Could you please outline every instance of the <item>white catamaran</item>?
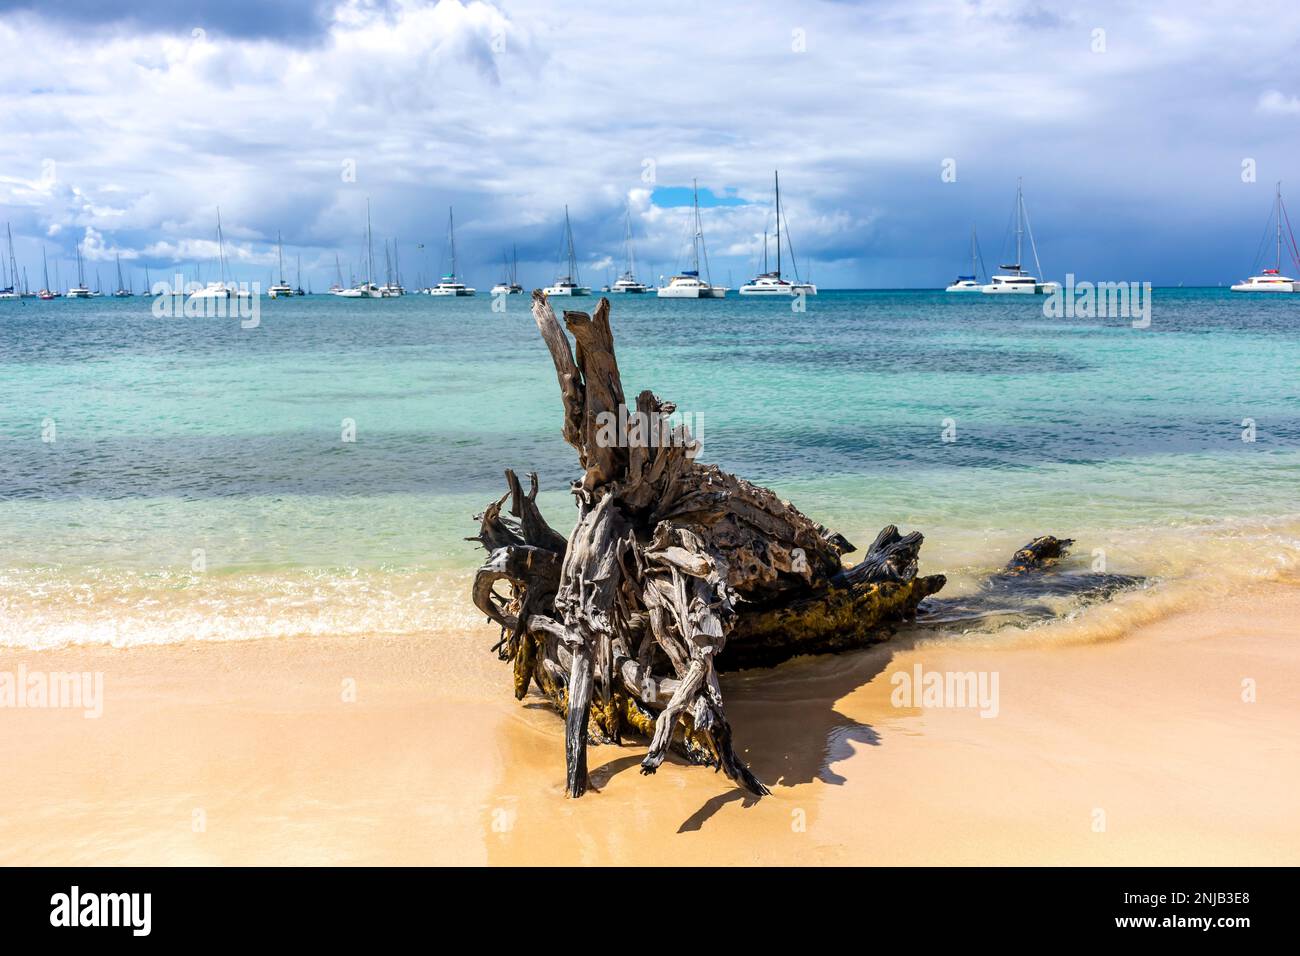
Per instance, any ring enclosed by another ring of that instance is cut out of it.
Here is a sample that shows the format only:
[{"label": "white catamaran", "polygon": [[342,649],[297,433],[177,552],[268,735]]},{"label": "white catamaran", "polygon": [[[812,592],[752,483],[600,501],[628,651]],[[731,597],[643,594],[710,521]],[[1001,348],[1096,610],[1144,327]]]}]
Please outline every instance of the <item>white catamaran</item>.
[{"label": "white catamaran", "polygon": [[[662,298],[724,298],[727,291],[726,287],[712,285],[698,201],[698,183],[693,180],[693,201],[691,227],[691,245],[692,268],[680,272],[671,278],[668,284],[657,289],[657,297]],[[704,279],[700,277],[701,261],[704,268]]]},{"label": "white catamaran", "polygon": [[739,294],[747,296],[779,295],[792,296],[797,294],[816,295],[818,291],[813,283],[800,280],[798,274],[793,252],[789,237],[788,222],[786,232],[786,242],[790,249],[790,257],[795,273],[795,281],[784,278],[782,274],[782,251],[781,246],[783,213],[780,196],[779,172],[774,175],[775,189],[776,251],[776,271],[767,271],[767,251],[766,232],[764,239],[764,272],[739,289]]},{"label": "white catamaran", "polygon": [[22,297],[19,289],[18,272],[10,228],[7,223],[8,243],[8,257],[5,263],[6,283],[4,287],[0,289],[0,299],[18,299]]},{"label": "white catamaran", "polygon": [[287,283],[284,277],[282,246],[282,235],[277,231],[277,252],[279,268],[279,280],[268,288],[268,295],[271,299],[296,295],[294,291]]},{"label": "white catamaran", "polygon": [[1028,233],[1036,271],[1041,275],[1041,267],[1023,198],[1022,182],[1018,177],[1016,203],[1014,215],[1016,230],[1016,255],[1014,263],[999,265],[1006,272],[991,276],[991,282],[980,289],[985,294],[1052,294],[1061,288],[1059,283],[1041,280],[1023,271],[1021,264],[1022,258],[1023,235]]},{"label": "white catamaran", "polygon": [[951,292],[982,292],[982,284],[977,280],[980,273],[979,264],[980,258],[976,234],[976,230],[972,227],[971,240],[971,275],[959,275],[944,291]]},{"label": "white catamaran", "polygon": [[251,298],[253,293],[245,287],[241,288],[232,281],[226,281],[226,261],[224,253],[224,241],[219,206],[217,212],[217,230],[219,277],[219,281],[210,281],[205,287],[197,289],[188,296],[190,301],[206,299],[235,298]]},{"label": "white catamaran", "polygon": [[77,285],[67,291],[67,298],[81,299],[83,298],[88,299],[93,297],[93,294],[86,285],[84,277],[84,267],[80,244],[78,241],[76,247],[78,278]]},{"label": "white catamaran", "polygon": [[566,204],[565,213],[564,242],[567,250],[567,274],[559,277],[551,287],[547,287],[542,291],[548,296],[585,296],[591,294],[591,289],[581,285],[577,267],[577,261],[568,209]]},{"label": "white catamaran", "polygon": [[449,206],[448,233],[448,246],[450,261],[450,271],[434,286],[428,290],[428,294],[434,296],[453,296],[457,297],[472,296],[476,294],[476,290],[465,285],[457,275],[456,264],[456,254],[454,236],[454,219],[452,210]]},{"label": "white catamaran", "polygon": [[117,283],[117,287],[112,296],[120,298],[133,297],[134,293],[132,289],[128,288],[124,280],[120,262],[120,253],[116,257]]},{"label": "white catamaran", "polygon": [[[1276,256],[1274,268],[1264,269],[1259,273],[1230,287],[1234,292],[1258,292],[1281,293],[1300,292],[1300,282],[1281,274],[1283,243],[1283,220],[1290,224],[1282,199],[1281,184],[1279,181],[1270,217],[1270,224],[1276,219]],[[1291,236],[1288,251],[1293,261],[1300,263],[1300,257],[1297,253],[1294,237]]]},{"label": "white catamaran", "polygon": [[517,247],[512,247],[512,259],[503,259],[504,268],[502,281],[493,286],[491,290],[492,295],[506,294],[510,295],[523,293],[524,289],[517,279]]},{"label": "white catamaran", "polygon": [[635,258],[632,235],[630,204],[626,207],[625,228],[625,269],[621,276],[609,287],[609,292],[623,294],[643,294],[650,291],[650,287],[639,281],[635,273]]},{"label": "white catamaran", "polygon": [[379,288],[373,281],[373,274],[374,268],[370,205],[369,199],[367,199],[367,243],[366,256],[367,276],[365,282],[350,288],[342,288],[332,292],[335,296],[347,298],[381,298],[385,297]]}]

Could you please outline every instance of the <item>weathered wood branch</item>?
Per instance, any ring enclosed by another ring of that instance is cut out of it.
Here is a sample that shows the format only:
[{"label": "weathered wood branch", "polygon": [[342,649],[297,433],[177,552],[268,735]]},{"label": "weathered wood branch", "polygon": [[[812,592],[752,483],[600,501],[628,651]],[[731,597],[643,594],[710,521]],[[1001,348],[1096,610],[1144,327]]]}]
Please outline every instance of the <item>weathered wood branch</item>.
[{"label": "weathered wood branch", "polygon": [[[943,576],[917,576],[922,535],[885,527],[859,564],[846,568],[843,558],[854,546],[770,491],[696,459],[700,447],[685,427],[665,425],[675,406],[644,390],[627,406],[605,298],[593,313],[565,312],[563,327],[542,292],[533,293],[533,316],[555,367],[562,403],[562,435],[577,452],[583,476],[573,484],[579,519],[567,540],[549,526],[536,506],[537,476],[526,494],[513,470],[505,472],[509,492],[484,510],[476,538],[490,553],[472,588],[474,604],[503,629],[496,650],[514,664],[515,694],[522,698],[532,683],[565,715],[566,791],[577,797],[587,788],[586,748],[589,740],[617,740],[628,731],[650,738],[642,772],[655,773],[670,749],[720,770],[755,795],[768,792],[736,753],[717,674],[723,669],[776,662],[793,655],[859,647],[887,638],[895,625],[916,615],[918,603],[944,586]],[[511,516],[500,513],[508,497]]]}]

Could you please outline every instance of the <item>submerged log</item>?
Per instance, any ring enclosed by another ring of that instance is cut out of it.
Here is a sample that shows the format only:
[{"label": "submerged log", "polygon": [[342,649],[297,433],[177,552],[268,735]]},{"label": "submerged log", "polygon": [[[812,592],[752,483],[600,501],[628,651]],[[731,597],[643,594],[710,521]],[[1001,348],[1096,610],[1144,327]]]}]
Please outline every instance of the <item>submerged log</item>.
[{"label": "submerged log", "polygon": [[[650,738],[641,772],[652,775],[673,747],[694,762],[711,765],[755,795],[769,792],[736,754],[718,679],[721,669],[774,663],[794,655],[865,646],[886,639],[898,623],[914,618],[919,603],[945,586],[943,575],[917,576],[921,533],[902,535],[891,525],[882,531],[860,563],[847,567],[842,557],[856,550],[843,536],[824,527],[769,490],[695,460],[700,447],[685,427],[666,424],[675,406],[644,390],[627,406],[614,349],[607,299],[601,299],[593,315],[566,310],[562,327],[544,293],[534,291],[532,313],[553,361],[561,394],[563,438],[576,450],[583,475],[572,486],[579,517],[567,540],[549,526],[536,506],[537,478],[533,474],[526,494],[513,470],[505,472],[509,492],[482,513],[477,539],[490,554],[472,588],[474,604],[503,629],[495,650],[514,665],[514,691],[521,700],[533,683],[565,717],[566,789],[575,798],[587,789],[587,740],[618,741],[626,731]],[[510,517],[500,514],[509,497]]]}]

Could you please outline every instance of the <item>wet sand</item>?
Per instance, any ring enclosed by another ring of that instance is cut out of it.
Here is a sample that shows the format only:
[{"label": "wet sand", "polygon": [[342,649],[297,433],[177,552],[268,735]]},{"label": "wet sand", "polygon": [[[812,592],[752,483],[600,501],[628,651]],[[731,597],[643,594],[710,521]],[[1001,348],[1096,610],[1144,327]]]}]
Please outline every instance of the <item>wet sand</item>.
[{"label": "wet sand", "polygon": [[[774,794],[754,801],[713,771],[671,762],[649,779],[637,773],[643,742],[593,748],[589,758],[597,790],[576,801],[564,798],[561,722],[536,699],[513,701],[507,667],[485,651],[495,636],[488,627],[415,639],[306,639],[46,651],[0,651],[0,670],[103,671],[103,716],[88,720],[75,710],[0,708],[0,758],[6,768],[5,811],[0,817],[0,864],[527,864],[531,863],[1050,864],[1300,864],[1300,818],[1294,813],[1300,760],[1300,588],[1272,583],[1083,642],[1065,625],[1036,629],[1024,641],[992,638],[925,643],[907,637],[867,652],[792,661],[776,669],[728,675],[723,687],[739,744]],[[893,706],[891,677],[923,670],[997,673],[998,715],[984,719],[974,709]],[[1242,700],[1244,679],[1256,681],[1256,702]]]}]

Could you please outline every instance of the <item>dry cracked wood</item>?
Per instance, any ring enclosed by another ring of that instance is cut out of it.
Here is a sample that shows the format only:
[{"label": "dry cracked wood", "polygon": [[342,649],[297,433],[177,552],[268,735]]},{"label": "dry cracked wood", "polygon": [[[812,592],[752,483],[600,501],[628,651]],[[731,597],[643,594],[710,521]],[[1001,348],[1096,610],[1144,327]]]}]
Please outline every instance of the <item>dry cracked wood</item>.
[{"label": "dry cracked wood", "polygon": [[[617,741],[626,730],[650,738],[642,773],[654,773],[672,747],[696,763],[713,766],[756,795],[768,792],[736,753],[718,679],[720,669],[774,662],[793,655],[862,646],[889,637],[892,626],[915,615],[918,603],[944,586],[944,576],[917,576],[921,534],[900,535],[892,525],[882,531],[861,563],[847,569],[842,559],[854,546],[766,489],[695,460],[699,447],[684,427],[662,426],[675,407],[645,390],[627,407],[609,323],[610,301],[602,298],[593,315],[565,311],[563,327],[543,293],[533,292],[533,315],[555,366],[563,408],[562,434],[576,451],[583,474],[572,486],[579,518],[567,540],[549,526],[536,507],[537,476],[525,494],[513,470],[505,472],[510,491],[481,514],[478,540],[490,555],[474,581],[473,602],[503,629],[496,651],[514,664],[516,697],[522,698],[533,683],[565,717],[567,792],[576,798],[588,787],[586,753],[589,739]],[[500,513],[509,497],[510,516]]]}]

